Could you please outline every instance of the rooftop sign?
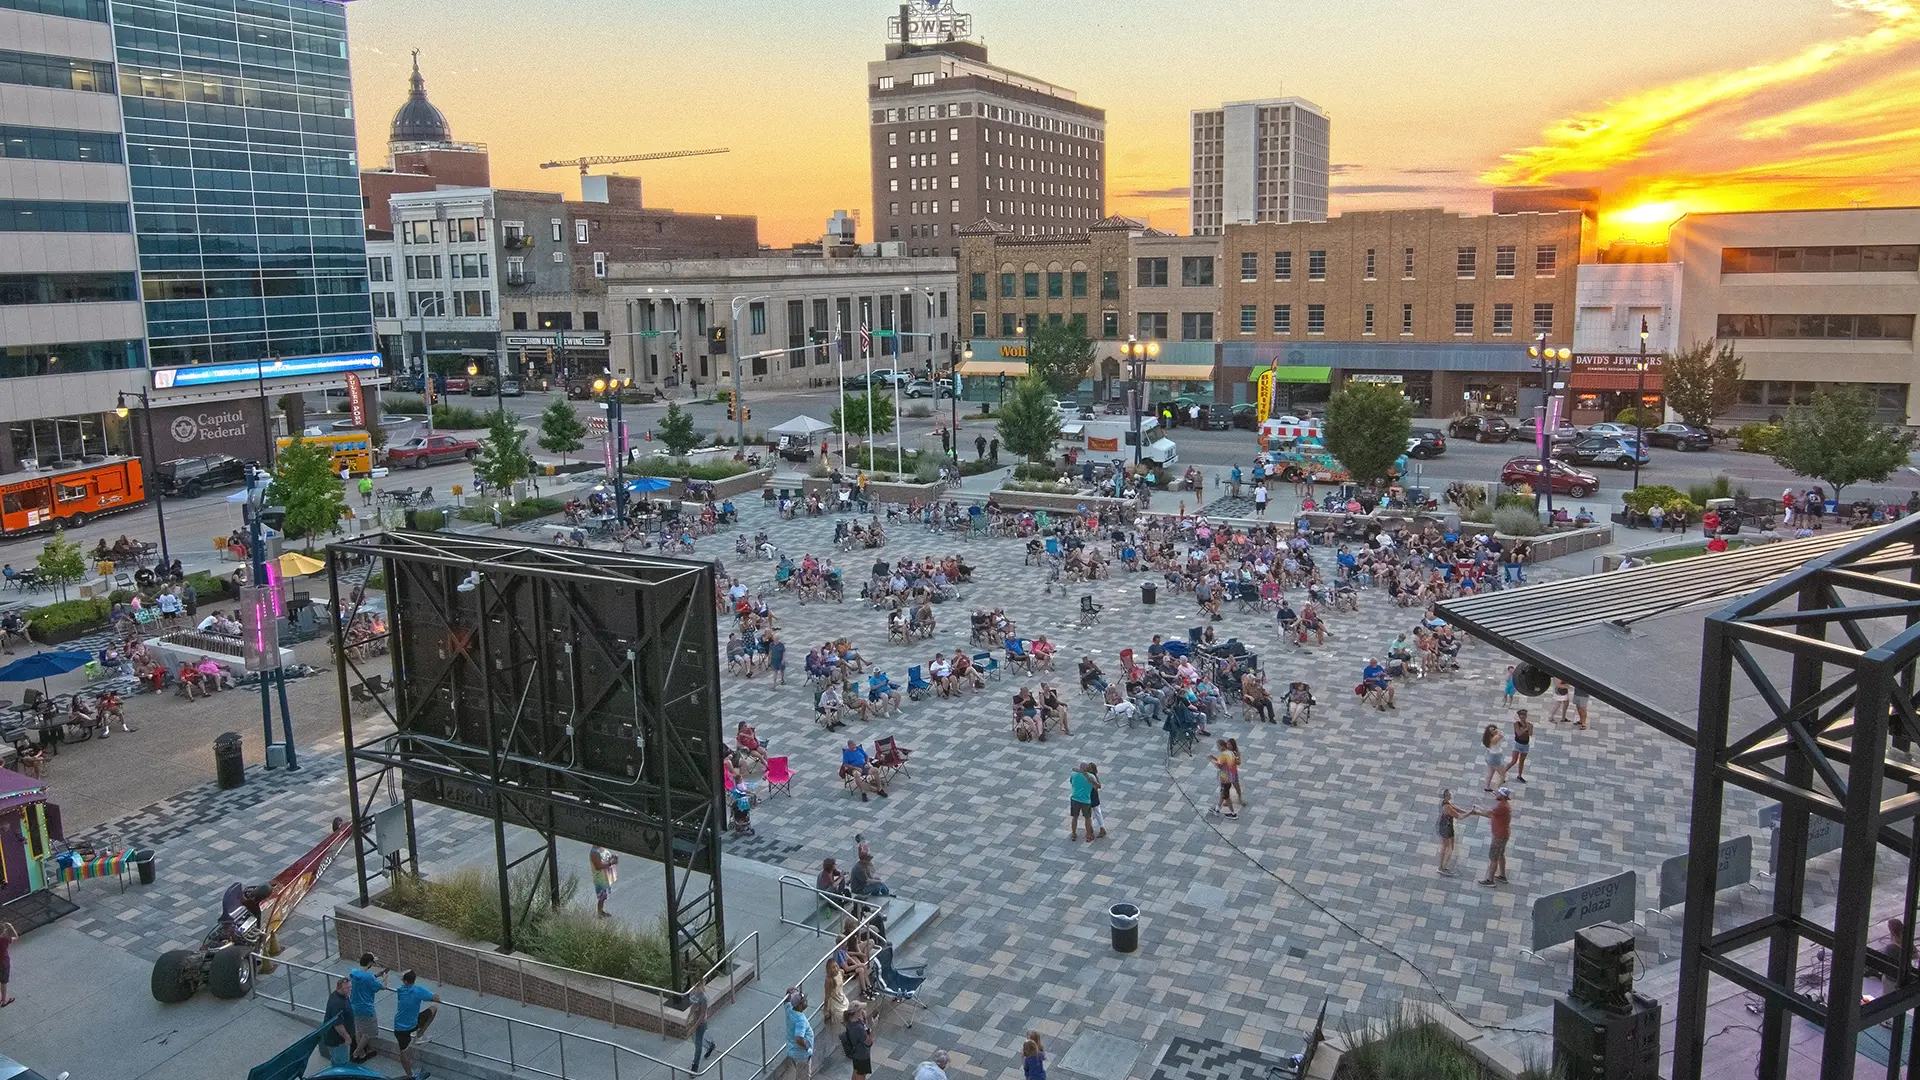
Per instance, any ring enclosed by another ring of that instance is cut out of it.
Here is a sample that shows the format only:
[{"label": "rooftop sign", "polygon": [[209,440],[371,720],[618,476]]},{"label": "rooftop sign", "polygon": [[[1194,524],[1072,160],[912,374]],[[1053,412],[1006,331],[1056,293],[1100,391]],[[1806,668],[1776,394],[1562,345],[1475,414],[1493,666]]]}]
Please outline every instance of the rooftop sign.
[{"label": "rooftop sign", "polygon": [[956,12],[952,0],[914,0],[901,6],[906,24],[903,37],[902,15],[888,18],[888,39],[913,44],[969,39],[972,33],[971,15]]}]

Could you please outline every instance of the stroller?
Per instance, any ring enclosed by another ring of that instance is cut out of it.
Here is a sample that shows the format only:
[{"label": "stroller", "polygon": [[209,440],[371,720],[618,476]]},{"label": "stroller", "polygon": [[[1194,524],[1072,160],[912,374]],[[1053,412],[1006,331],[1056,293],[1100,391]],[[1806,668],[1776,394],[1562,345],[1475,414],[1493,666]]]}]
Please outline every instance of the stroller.
[{"label": "stroller", "polygon": [[750,792],[740,787],[736,787],[729,792],[730,822],[734,836],[751,837],[757,834],[751,823],[751,814],[753,799]]}]

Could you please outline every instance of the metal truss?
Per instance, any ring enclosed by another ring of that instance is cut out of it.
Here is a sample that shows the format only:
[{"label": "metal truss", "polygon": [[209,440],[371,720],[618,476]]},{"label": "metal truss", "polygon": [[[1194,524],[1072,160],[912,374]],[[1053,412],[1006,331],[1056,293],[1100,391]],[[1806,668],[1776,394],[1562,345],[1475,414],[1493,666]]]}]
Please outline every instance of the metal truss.
[{"label": "metal truss", "polygon": [[[1709,981],[1719,976],[1761,999],[1763,1013],[1758,1078],[1780,1080],[1788,1077],[1793,1016],[1824,1030],[1819,1075],[1825,1080],[1850,1080],[1856,1075],[1858,1035],[1889,1022],[1892,1047],[1903,1046],[1920,996],[1920,969],[1872,946],[1876,862],[1884,856],[1905,859],[1904,934],[1897,953],[1911,958],[1920,875],[1914,840],[1920,809],[1920,773],[1904,750],[1920,739],[1915,703],[1915,665],[1920,652],[1920,516],[1875,532],[1810,562],[1706,618],[1704,630],[1679,996],[1675,1011],[1674,1080],[1700,1080],[1706,1039]],[[1728,930],[1715,927],[1716,863],[1728,784],[1781,803],[1778,864],[1770,912]],[[1809,826],[1815,818],[1839,823],[1843,831],[1833,927],[1824,926],[1804,914]],[[1824,991],[1801,976],[1801,950],[1809,942],[1832,956]],[[1736,954],[1759,942],[1767,943],[1765,969],[1753,968]],[[1901,1053],[1890,1054],[1887,1080],[1901,1076]],[[1754,693],[1736,695],[1736,671]],[[1879,994],[1862,998],[1873,983]]]},{"label": "metal truss", "polygon": [[[721,786],[718,665],[709,564],[434,533],[392,532],[332,545],[328,550],[334,641],[350,798],[364,818],[380,785],[405,803],[409,857],[418,870],[413,804],[423,800],[492,819],[505,951],[514,949],[510,871],[536,856],[550,902],[561,888],[556,839],[565,836],[657,862],[663,867],[673,990],[684,989],[724,954],[720,849],[725,820]],[[360,594],[342,595],[342,568],[370,559],[387,580],[387,627],[379,636],[352,629]],[[354,698],[376,703],[392,729],[355,737]],[[506,825],[528,827],[544,840],[543,847],[509,862]],[[361,905],[370,903],[367,850],[356,830],[355,853]]]}]

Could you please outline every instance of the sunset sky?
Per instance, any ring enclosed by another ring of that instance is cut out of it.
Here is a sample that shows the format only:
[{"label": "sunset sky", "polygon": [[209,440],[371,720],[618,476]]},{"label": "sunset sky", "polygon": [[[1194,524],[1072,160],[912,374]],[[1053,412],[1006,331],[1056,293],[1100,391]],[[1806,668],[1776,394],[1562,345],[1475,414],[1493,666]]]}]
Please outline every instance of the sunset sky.
[{"label": "sunset sky", "polygon": [[[1595,185],[1604,191],[1602,235],[1660,239],[1671,219],[1689,210],[1920,202],[1920,0],[1531,0],[1238,0],[1231,2],[957,0],[996,63],[1068,86],[1107,114],[1109,211],[1143,217],[1163,228],[1185,232],[1189,110],[1232,100],[1297,94],[1331,113],[1334,211],[1426,205],[1485,212],[1495,184]],[[384,164],[388,121],[405,96],[409,49],[420,48],[430,97],[447,114],[456,138],[488,144],[497,185],[577,192],[577,170],[539,170],[548,159],[726,145],[729,155],[615,167],[644,177],[649,206],[758,215],[763,243],[816,239],[833,209],[859,209],[868,240],[869,167],[864,102],[865,63],[881,54],[892,4],[876,0],[811,0],[778,6],[734,0],[354,0],[348,13],[364,165]]]}]

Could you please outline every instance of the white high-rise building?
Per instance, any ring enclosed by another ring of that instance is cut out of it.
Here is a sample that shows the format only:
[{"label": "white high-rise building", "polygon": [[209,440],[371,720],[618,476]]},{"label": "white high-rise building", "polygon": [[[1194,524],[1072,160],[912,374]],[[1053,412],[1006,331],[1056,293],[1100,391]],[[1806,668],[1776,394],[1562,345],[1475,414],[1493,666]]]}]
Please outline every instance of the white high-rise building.
[{"label": "white high-rise building", "polygon": [[1191,113],[1192,159],[1190,200],[1191,232],[1195,235],[1219,235],[1228,224],[1313,222],[1326,220],[1328,209],[1330,119],[1320,107],[1302,99],[1290,97],[1231,103]]}]

